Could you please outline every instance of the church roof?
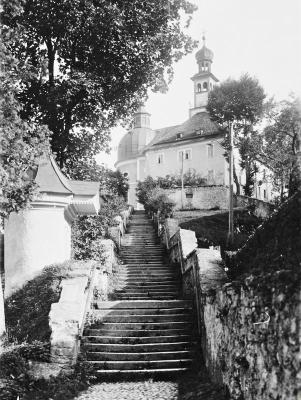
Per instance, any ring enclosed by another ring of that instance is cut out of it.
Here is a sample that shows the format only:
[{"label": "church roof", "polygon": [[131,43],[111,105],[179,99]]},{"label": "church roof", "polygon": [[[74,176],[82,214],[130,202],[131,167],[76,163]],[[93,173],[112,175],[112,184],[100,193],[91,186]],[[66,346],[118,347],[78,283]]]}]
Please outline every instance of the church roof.
[{"label": "church roof", "polygon": [[181,141],[199,138],[202,137],[209,137],[213,135],[219,134],[218,126],[210,120],[209,114],[206,112],[201,112],[194,115],[182,124],[157,130],[157,134],[150,144],[144,148],[143,152],[148,149],[155,146],[167,143],[181,142]]}]

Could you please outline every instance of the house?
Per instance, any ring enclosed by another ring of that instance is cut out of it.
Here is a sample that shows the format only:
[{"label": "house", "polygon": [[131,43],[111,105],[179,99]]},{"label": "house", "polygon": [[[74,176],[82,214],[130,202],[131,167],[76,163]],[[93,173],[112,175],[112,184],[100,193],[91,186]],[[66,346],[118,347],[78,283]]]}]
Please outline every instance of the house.
[{"label": "house", "polygon": [[[219,81],[212,72],[213,52],[207,48],[203,36],[203,47],[196,53],[197,73],[191,78],[193,82],[194,106],[189,111],[189,119],[180,125],[172,126],[156,130],[151,129],[150,122],[150,115],[142,105],[134,115],[133,126],[120,141],[118,148],[118,158],[115,166],[129,178],[129,185],[128,202],[136,208],[141,208],[136,198],[136,192],[137,182],[144,180],[148,175],[154,178],[169,175],[183,175],[189,171],[193,171],[204,179],[206,184],[190,193],[183,205],[183,198],[180,205],[180,194],[175,190],[168,194],[176,201],[178,208],[185,207],[207,208],[215,207],[226,208],[228,203],[228,192],[227,188],[229,180],[229,166],[225,156],[225,150],[222,144],[224,137],[216,124],[212,122],[206,109],[209,93]],[[260,197],[270,201],[271,195],[271,186],[262,180]],[[243,185],[245,181],[245,174],[239,165],[239,158],[237,150],[235,156],[236,171],[239,178],[239,184]],[[255,194],[259,194],[258,187]]]}]

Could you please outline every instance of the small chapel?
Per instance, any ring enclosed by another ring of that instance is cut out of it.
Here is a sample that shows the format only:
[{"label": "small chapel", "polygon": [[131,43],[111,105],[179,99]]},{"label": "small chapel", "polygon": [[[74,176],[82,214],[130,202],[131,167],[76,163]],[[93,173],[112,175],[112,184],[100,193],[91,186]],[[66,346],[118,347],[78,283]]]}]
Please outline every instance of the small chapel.
[{"label": "small chapel", "polygon": [[[229,179],[229,165],[225,157],[225,150],[222,144],[224,136],[218,128],[217,124],[212,121],[206,109],[209,93],[219,81],[212,71],[212,65],[214,56],[213,51],[206,46],[205,38],[203,35],[203,46],[196,54],[197,72],[191,79],[193,83],[193,96],[194,100],[193,107],[189,111],[189,119],[179,125],[166,127],[161,129],[153,130],[150,123],[150,115],[142,105],[134,115],[132,128],[124,135],[118,146],[118,155],[115,167],[128,177],[129,183],[128,202],[136,208],[140,208],[136,195],[137,182],[142,181],[148,176],[155,178],[170,175],[178,175],[192,171],[203,177],[206,183],[201,190],[206,191],[218,187],[222,190],[228,187]],[[272,190],[270,185],[261,181],[260,185],[255,184],[254,197],[268,202],[272,196]],[[234,160],[240,185],[245,184],[245,172],[239,167],[237,151]],[[259,174],[265,174],[264,168],[260,165],[257,180],[259,181]],[[198,204],[198,208],[203,208],[202,204]]]}]

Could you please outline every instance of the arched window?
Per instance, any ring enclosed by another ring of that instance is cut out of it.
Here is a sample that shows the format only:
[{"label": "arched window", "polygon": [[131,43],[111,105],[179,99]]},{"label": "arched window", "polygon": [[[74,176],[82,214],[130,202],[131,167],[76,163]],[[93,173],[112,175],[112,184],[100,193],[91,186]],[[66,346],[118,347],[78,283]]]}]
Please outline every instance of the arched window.
[{"label": "arched window", "polygon": [[211,91],[213,89],[213,85],[211,81],[210,86]]},{"label": "arched window", "polygon": [[206,90],[208,89],[208,84],[209,83],[205,82],[203,84],[203,89]]},{"label": "arched window", "polygon": [[202,85],[203,84],[199,83],[197,85],[197,92],[201,92],[202,90]]}]

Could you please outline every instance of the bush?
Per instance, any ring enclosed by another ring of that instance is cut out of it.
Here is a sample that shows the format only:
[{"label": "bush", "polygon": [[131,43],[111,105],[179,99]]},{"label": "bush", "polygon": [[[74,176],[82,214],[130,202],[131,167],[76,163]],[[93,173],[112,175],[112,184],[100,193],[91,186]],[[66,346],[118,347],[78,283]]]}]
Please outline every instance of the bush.
[{"label": "bush", "polygon": [[146,210],[149,211],[155,212],[160,211],[160,214],[164,216],[165,217],[170,217],[172,214],[175,203],[168,197],[163,189],[157,188],[153,188],[150,192],[147,200],[145,206]]},{"label": "bush", "polygon": [[93,259],[95,260],[102,261],[102,249],[99,242],[101,238],[108,237],[108,228],[117,224],[115,219],[120,213],[122,211],[127,209],[127,205],[123,198],[115,196],[108,199],[107,202],[102,205],[98,215],[94,216],[83,216],[78,218],[74,223],[72,227],[72,239],[73,255],[74,259],[81,260]]}]

